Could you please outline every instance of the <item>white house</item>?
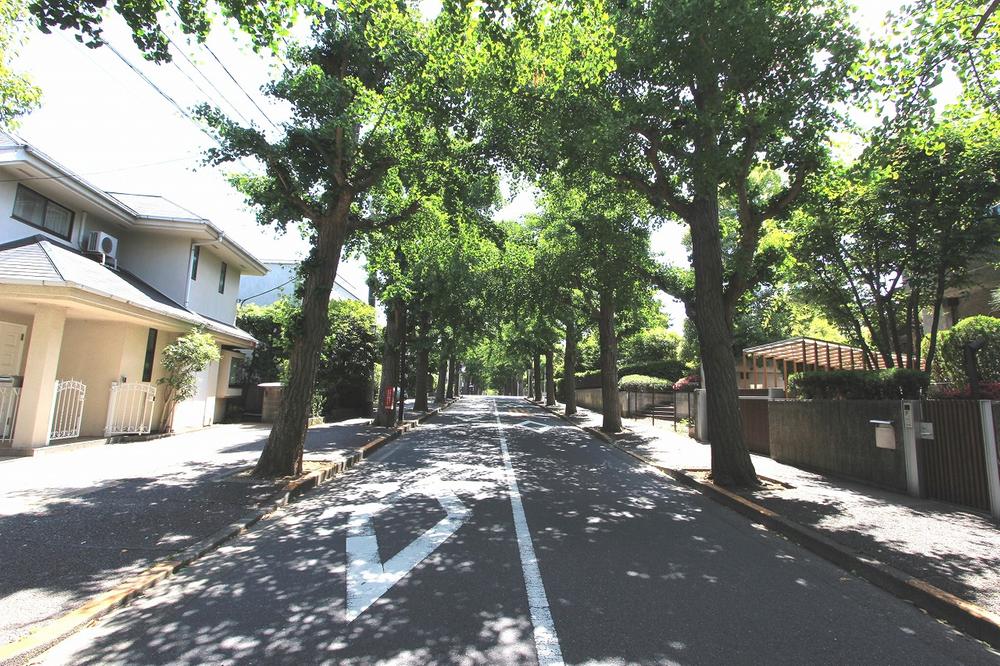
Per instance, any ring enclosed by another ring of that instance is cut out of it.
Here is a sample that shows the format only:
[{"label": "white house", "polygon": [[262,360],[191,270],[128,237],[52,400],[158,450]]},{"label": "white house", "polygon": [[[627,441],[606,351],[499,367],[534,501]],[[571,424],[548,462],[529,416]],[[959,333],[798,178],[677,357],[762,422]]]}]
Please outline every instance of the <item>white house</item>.
[{"label": "white house", "polygon": [[[264,265],[267,269],[267,275],[245,274],[241,279],[239,289],[239,302],[244,303],[251,303],[263,306],[268,305],[285,296],[292,296],[295,287],[296,273],[299,261],[265,261]],[[360,287],[349,280],[340,270],[337,274],[331,294],[331,299],[368,301],[368,292],[366,284]]]},{"label": "white house", "polygon": [[225,398],[240,396],[230,376],[238,371],[233,362],[256,342],[234,324],[241,275],[265,275],[266,267],[209,221],[162,197],[101,191],[27,143],[0,131],[0,445],[27,454],[58,439],[144,433],[157,426],[163,407],[156,381],[163,375],[159,360],[163,347],[197,326],[214,336],[223,358],[200,374],[197,396],[177,406],[173,428],[183,430],[209,425],[225,413]]}]

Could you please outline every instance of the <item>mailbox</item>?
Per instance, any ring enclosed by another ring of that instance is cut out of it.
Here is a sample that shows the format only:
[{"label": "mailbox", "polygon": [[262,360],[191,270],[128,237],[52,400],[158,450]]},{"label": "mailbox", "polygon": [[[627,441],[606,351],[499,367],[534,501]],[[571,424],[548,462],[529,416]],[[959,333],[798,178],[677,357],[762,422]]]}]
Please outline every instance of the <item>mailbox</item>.
[{"label": "mailbox", "polygon": [[875,426],[875,441],[876,447],[886,449],[897,449],[896,441],[895,430],[892,421],[878,420],[872,420],[869,422]]}]

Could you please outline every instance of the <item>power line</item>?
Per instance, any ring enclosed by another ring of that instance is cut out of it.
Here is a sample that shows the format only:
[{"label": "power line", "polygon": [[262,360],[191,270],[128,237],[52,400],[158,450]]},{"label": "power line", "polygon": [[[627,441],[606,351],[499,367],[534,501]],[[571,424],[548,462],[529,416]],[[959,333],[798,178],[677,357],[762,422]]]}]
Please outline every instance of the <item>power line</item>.
[{"label": "power line", "polygon": [[[214,52],[207,43],[201,41],[201,45],[207,51],[237,87],[251,103],[265,120],[276,130],[277,126],[233,75],[228,68]],[[173,3],[168,0],[168,5],[183,25],[183,18],[178,11]]]},{"label": "power line", "polygon": [[218,139],[207,130],[169,95],[140,70],[128,60],[109,42],[104,43],[116,56],[166,100],[183,116],[197,126],[200,131],[210,138],[213,142],[218,143]]},{"label": "power line", "polygon": [[[252,124],[225,95],[201,70],[173,40],[168,35],[167,38],[169,42],[174,48],[184,59],[219,96],[235,112],[238,117],[248,124]],[[212,99],[212,96],[207,93],[172,59],[173,65],[192,83],[206,99]]]},{"label": "power line", "polygon": [[206,43],[202,45],[222,68],[229,77],[253,105],[267,122],[276,130],[278,126],[272,121],[258,104],[249,94],[232,74],[226,66]]}]

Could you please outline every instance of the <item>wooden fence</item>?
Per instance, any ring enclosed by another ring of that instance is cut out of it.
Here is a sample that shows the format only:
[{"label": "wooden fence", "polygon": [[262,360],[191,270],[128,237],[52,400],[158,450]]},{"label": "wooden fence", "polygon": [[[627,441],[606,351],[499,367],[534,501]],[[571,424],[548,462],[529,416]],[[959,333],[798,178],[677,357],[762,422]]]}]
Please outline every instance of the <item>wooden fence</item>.
[{"label": "wooden fence", "polygon": [[982,416],[978,401],[968,400],[928,400],[921,403],[922,421],[933,423],[933,439],[920,439],[919,453],[925,491],[929,497],[989,511],[990,506]]},{"label": "wooden fence", "polygon": [[770,456],[769,401],[765,398],[741,396],[739,402],[744,443],[751,452]]}]

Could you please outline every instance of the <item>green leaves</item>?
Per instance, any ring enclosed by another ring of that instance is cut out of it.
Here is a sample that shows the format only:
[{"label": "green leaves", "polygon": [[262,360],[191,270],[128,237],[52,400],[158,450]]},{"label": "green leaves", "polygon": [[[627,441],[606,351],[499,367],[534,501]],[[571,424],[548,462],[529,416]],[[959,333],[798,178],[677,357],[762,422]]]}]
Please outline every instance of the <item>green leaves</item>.
[{"label": "green leaves", "polygon": [[27,22],[26,6],[22,0],[0,0],[0,127],[15,129],[19,117],[25,115],[37,107],[41,100],[41,90],[31,83],[30,77],[10,69],[10,64],[17,56]]}]

